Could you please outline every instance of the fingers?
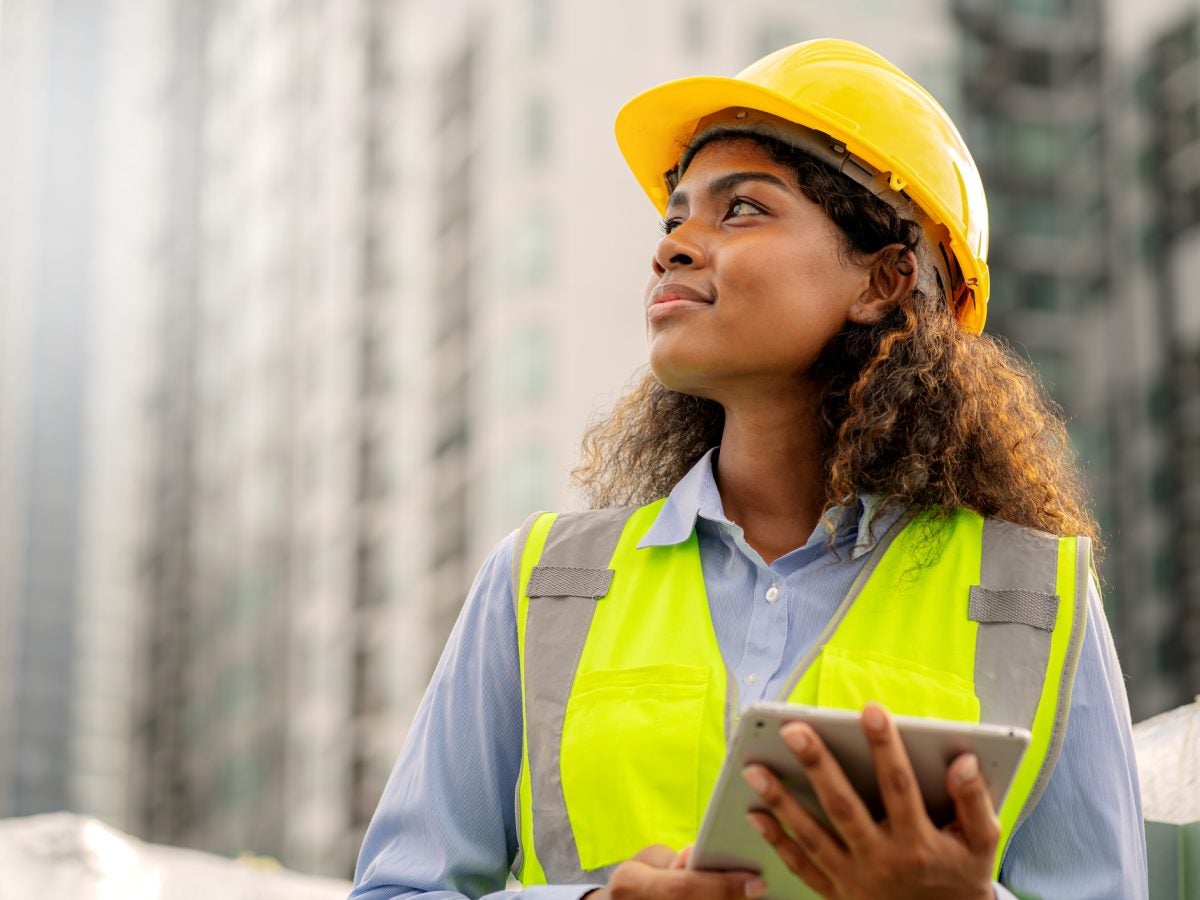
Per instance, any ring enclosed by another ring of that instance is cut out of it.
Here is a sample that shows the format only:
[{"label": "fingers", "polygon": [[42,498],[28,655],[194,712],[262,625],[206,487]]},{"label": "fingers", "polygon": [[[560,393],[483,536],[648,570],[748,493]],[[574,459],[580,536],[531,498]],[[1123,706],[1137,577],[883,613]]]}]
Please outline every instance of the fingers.
[{"label": "fingers", "polygon": [[788,835],[772,815],[764,813],[751,813],[748,817],[749,823],[773,847],[790,871],[796,875],[818,894],[827,895],[832,892],[834,886],[832,881],[812,860],[799,844]]},{"label": "fingers", "polygon": [[681,849],[672,861],[669,868],[676,869],[682,869],[686,868],[694,845],[688,845]]},{"label": "fingers", "polygon": [[882,705],[872,702],[865,706],[862,716],[863,730],[869,743],[876,771],[876,775],[888,820],[900,828],[932,828],[909,757],[894,721]]},{"label": "fingers", "polygon": [[947,788],[954,801],[958,823],[964,842],[973,853],[990,857],[994,853],[1000,837],[999,821],[985,782],[979,771],[978,758],[973,754],[967,753],[956,758],[947,772]]},{"label": "fingers", "polygon": [[636,858],[618,866],[600,896],[621,900],[715,900],[756,900],[766,893],[766,884],[759,876],[746,872],[717,872],[662,868],[653,866]]},{"label": "fingers", "polygon": [[825,876],[836,876],[847,859],[847,852],[835,839],[795,798],[768,769],[759,765],[747,766],[743,774],[746,781],[759,794],[774,816],[755,816],[752,825],[768,818],[785,828],[794,838],[785,849],[790,854],[783,857],[790,869],[794,860],[792,853],[793,846]]},{"label": "fingers", "polygon": [[[868,810],[833,756],[810,727],[798,722],[792,722],[780,729],[784,740],[800,762],[829,821],[849,848],[856,852],[867,851],[878,838],[878,829]],[[790,822],[784,820],[784,824],[790,826]],[[793,806],[800,807],[793,801]]]}]

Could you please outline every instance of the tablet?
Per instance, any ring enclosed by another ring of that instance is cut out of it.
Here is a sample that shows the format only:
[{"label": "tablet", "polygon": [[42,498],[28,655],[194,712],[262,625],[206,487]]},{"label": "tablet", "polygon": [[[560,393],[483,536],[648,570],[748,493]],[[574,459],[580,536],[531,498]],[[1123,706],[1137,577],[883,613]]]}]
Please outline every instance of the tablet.
[{"label": "tablet", "polygon": [[[750,763],[760,763],[771,769],[806,808],[828,828],[829,823],[800,764],[778,733],[786,722],[801,721],[812,727],[835,757],[875,819],[881,821],[885,814],[875,775],[872,755],[857,712],[777,703],[757,703],[744,710],[690,857],[689,868],[711,870],[747,870],[762,874],[768,885],[768,898],[801,898],[813,895],[785,866],[771,846],[747,823],[748,812],[767,809],[759,797],[744,781],[741,772]],[[899,716],[893,716],[911,761],[929,816],[938,827],[951,823],[957,815],[946,787],[946,770],[954,758],[967,751],[976,754],[995,809],[999,809],[1031,736],[1028,730],[1016,727]]]}]

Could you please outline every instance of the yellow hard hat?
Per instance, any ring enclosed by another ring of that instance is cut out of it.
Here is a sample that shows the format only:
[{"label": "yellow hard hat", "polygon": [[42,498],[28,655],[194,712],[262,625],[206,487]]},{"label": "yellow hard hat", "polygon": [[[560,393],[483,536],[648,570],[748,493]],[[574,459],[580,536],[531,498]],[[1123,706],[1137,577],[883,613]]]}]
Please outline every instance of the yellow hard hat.
[{"label": "yellow hard hat", "polygon": [[639,94],[623,106],[616,119],[617,142],[633,173],[660,213],[664,213],[683,148],[713,119],[732,124],[766,116],[799,126],[782,136],[870,188],[888,202],[910,199],[926,220],[921,223],[931,241],[943,287],[963,329],[977,333],[983,329],[989,292],[987,204],[980,175],[963,139],[944,109],[928,92],[886,59],[857,43],[834,39],[819,39],[792,45],[760,59],[734,77],[692,77],[669,82]]}]

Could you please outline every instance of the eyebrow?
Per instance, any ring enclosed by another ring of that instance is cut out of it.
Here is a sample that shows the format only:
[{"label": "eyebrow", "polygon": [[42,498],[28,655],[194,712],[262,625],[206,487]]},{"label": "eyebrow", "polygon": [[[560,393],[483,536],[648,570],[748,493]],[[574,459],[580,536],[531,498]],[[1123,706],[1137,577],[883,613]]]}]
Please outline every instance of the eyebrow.
[{"label": "eyebrow", "polygon": [[[791,190],[790,186],[783,180],[775,175],[766,172],[747,171],[731,173],[718,177],[709,184],[707,192],[711,198],[716,198],[725,194],[741,183],[749,181],[767,183],[787,190]],[[678,188],[670,194],[667,206],[670,207],[687,204],[687,194]]]}]

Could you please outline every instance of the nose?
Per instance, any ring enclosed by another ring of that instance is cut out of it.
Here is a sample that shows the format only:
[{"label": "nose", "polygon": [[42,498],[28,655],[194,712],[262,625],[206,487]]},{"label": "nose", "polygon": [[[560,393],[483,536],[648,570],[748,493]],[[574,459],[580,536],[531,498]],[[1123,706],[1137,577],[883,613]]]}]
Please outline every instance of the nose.
[{"label": "nose", "polygon": [[700,268],[706,264],[706,255],[702,246],[692,235],[685,222],[662,237],[658,243],[652,261],[652,269],[656,275],[661,275],[669,270],[681,268]]}]

